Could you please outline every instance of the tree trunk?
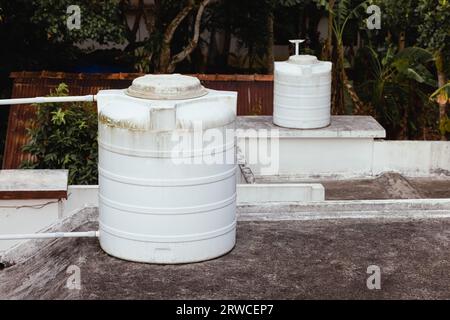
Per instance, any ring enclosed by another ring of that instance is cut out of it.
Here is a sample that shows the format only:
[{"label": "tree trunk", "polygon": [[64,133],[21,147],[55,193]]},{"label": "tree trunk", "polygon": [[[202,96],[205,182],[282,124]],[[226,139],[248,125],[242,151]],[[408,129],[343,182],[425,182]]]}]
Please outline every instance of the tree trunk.
[{"label": "tree trunk", "polygon": [[329,6],[328,15],[329,13],[328,20],[328,31],[326,43],[326,47],[324,51],[325,57],[324,55],[324,60],[331,60],[332,56],[333,35],[333,23],[334,19],[332,11],[334,10],[334,8],[335,0],[330,0],[329,2]]},{"label": "tree trunk", "polygon": [[173,56],[169,66],[169,71],[172,72],[174,71],[176,65],[188,57],[194,50],[197,46],[199,41],[200,33],[200,28],[201,22],[205,8],[209,4],[211,0],[203,0],[200,5],[196,17],[194,27],[194,33],[192,38],[189,44],[179,53]]},{"label": "tree trunk", "polygon": [[332,110],[334,114],[345,114],[344,91],[345,74],[344,65],[344,49],[342,44],[336,41],[336,52],[334,52],[335,57],[333,59],[335,62],[333,66],[332,75]]},{"label": "tree trunk", "polygon": [[[139,29],[140,24],[141,20],[144,15],[144,0],[139,0],[138,3],[134,20],[133,26],[130,28],[127,21],[126,17],[124,15],[124,21],[126,28],[126,33],[125,35],[128,42],[128,43],[124,51],[133,51],[136,47],[136,42],[137,32]],[[122,10],[122,11],[126,11],[127,3],[125,2],[121,2]]]},{"label": "tree trunk", "polygon": [[361,101],[354,88],[350,82],[344,69],[343,73],[344,85],[354,105],[353,114],[363,114],[365,110],[365,106],[363,102]]},{"label": "tree trunk", "polygon": [[213,26],[210,33],[210,37],[207,51],[206,68],[208,70],[209,70],[211,66],[215,66],[215,61],[217,53],[216,34],[216,28],[217,27]]},{"label": "tree trunk", "polygon": [[230,52],[231,46],[231,40],[232,32],[230,24],[231,24],[230,17],[230,11],[228,7],[226,7],[227,11],[226,12],[225,32],[223,46],[219,61],[219,66],[222,70],[226,70],[228,66],[228,60]]},{"label": "tree trunk", "polygon": [[[439,88],[443,87],[446,83],[447,82],[444,68],[444,59],[443,55],[441,51],[439,51],[435,53],[435,63],[437,71],[438,79],[438,86]],[[439,107],[439,123],[442,124],[446,121],[447,115],[447,101],[443,101],[442,99],[438,99]],[[445,141],[446,139],[445,132],[442,136],[441,134],[441,140]]]},{"label": "tree trunk", "polygon": [[175,32],[178,27],[181,23],[191,11],[194,6],[194,1],[189,1],[188,3],[178,14],[172,21],[167,28],[164,34],[159,58],[159,62],[157,67],[155,71],[158,73],[169,73],[171,68],[171,43]]},{"label": "tree trunk", "polygon": [[307,8],[308,16],[308,24],[306,28],[307,30],[307,35],[309,38],[310,42],[310,46],[313,48],[319,45],[320,45],[320,41],[319,37],[320,33],[318,31],[318,26],[322,17],[321,13],[317,8],[315,4],[310,4],[305,8]]},{"label": "tree trunk", "polygon": [[398,51],[402,51],[404,48],[405,50],[406,38],[405,32],[400,32],[399,38]]},{"label": "tree trunk", "polygon": [[253,44],[250,44],[248,48],[248,68],[250,72],[253,72],[254,52],[254,48]]},{"label": "tree trunk", "polygon": [[409,123],[410,111],[414,109],[413,104],[415,99],[414,94],[415,93],[411,92],[412,89],[412,84],[410,79],[408,82],[408,102],[407,104],[403,106],[403,112],[400,127],[399,135],[402,140],[407,140],[412,138],[410,134],[409,126],[408,123]]},{"label": "tree trunk", "polygon": [[231,44],[231,31],[229,30],[228,29],[225,33],[224,40],[224,45],[220,60],[220,66],[224,71],[228,66],[228,59],[230,54]]},{"label": "tree trunk", "polygon": [[274,72],[274,17],[272,12],[268,14],[267,21],[268,36],[267,43],[267,73],[269,74],[273,74]]}]

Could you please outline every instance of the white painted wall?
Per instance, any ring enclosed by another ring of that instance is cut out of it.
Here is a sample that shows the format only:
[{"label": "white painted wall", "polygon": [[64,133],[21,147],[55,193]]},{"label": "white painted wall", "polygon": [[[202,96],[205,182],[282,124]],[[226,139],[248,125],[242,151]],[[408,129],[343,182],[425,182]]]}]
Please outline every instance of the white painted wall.
[{"label": "white painted wall", "polygon": [[[0,234],[31,233],[38,232],[55,222],[61,216],[60,211],[60,202],[55,199],[47,199],[43,200],[0,200]],[[20,241],[13,240],[9,241],[0,241],[0,252],[20,243]]]},{"label": "white painted wall", "polygon": [[305,172],[310,175],[314,175],[318,174],[331,176],[336,175],[351,175],[360,176],[370,174],[371,170],[373,143],[372,139],[308,139],[280,139],[280,158],[279,175],[301,174]]},{"label": "white painted wall", "polygon": [[394,171],[399,172],[407,176],[424,176],[435,175],[443,173],[450,174],[450,142],[436,141],[376,141],[374,145],[373,170],[374,175],[387,171]]},{"label": "white painted wall", "polygon": [[68,196],[67,200],[62,200],[62,216],[66,217],[78,211],[83,208],[88,207],[98,207],[98,185],[88,185],[90,186],[82,185],[69,185],[68,188]]},{"label": "white painted wall", "polygon": [[273,202],[277,203],[282,202],[304,202],[325,201],[325,191],[323,185],[319,184],[237,184],[237,200],[238,204],[253,203],[264,203]]},{"label": "white painted wall", "polygon": [[[40,232],[56,222],[77,212],[86,207],[98,207],[98,185],[91,186],[68,186],[68,199],[59,201],[55,199],[27,200],[0,200],[0,234],[14,234],[35,233]],[[4,251],[24,242],[26,240],[10,240],[6,241],[2,240],[0,243],[0,252]]]},{"label": "white painted wall", "polygon": [[[326,177],[337,178],[353,178],[378,175],[384,172],[397,172],[405,176],[416,177],[430,176],[444,174],[450,175],[450,142],[440,141],[392,141],[378,140],[371,138],[304,138],[280,137],[278,142],[279,148],[279,154],[271,155],[272,161],[278,161],[277,170],[270,175],[291,176],[302,178]],[[248,153],[252,150],[258,150],[258,140],[254,138],[246,138],[240,137],[237,144],[244,151],[246,159],[251,158]],[[265,169],[270,166],[259,163],[247,162],[255,175],[267,175]]]}]

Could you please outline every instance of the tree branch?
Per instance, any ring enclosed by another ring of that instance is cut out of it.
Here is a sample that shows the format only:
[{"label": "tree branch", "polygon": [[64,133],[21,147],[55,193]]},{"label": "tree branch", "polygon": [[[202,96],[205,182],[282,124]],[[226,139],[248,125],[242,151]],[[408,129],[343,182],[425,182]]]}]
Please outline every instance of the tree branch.
[{"label": "tree branch", "polygon": [[138,31],[141,19],[143,14],[144,6],[144,0],[139,0],[138,9],[135,19],[134,24],[131,30],[132,35],[136,35],[137,31]]},{"label": "tree branch", "polygon": [[136,46],[136,38],[137,38],[136,34],[139,28],[142,17],[144,12],[144,0],[139,0],[139,2],[136,10],[134,22],[131,29],[127,21],[125,13],[131,8],[132,8],[131,4],[129,0],[122,0],[120,3],[121,9],[123,13],[123,19],[126,29],[126,38],[128,42],[127,47],[126,45],[125,51],[133,50]]},{"label": "tree branch", "polygon": [[166,44],[170,45],[171,42],[174,34],[176,30],[181,23],[186,17],[194,7],[194,2],[193,0],[189,0],[187,5],[178,14],[171,22],[167,28],[164,34],[164,38],[163,40],[164,44]]},{"label": "tree branch", "polygon": [[175,32],[178,27],[181,23],[191,11],[194,6],[194,0],[189,0],[187,4],[177,15],[171,22],[165,31],[164,34],[160,50],[160,55],[157,67],[155,71],[159,73],[159,72],[164,73],[171,73],[173,68],[171,62],[171,43]]},{"label": "tree branch", "polygon": [[194,30],[194,34],[192,39],[188,45],[184,48],[184,50],[177,54],[173,57],[170,63],[171,66],[175,66],[178,63],[182,61],[193,52],[193,51],[197,46],[200,34],[200,26],[204,11],[206,7],[210,2],[210,0],[203,0],[200,5],[197,13],[195,23]]}]

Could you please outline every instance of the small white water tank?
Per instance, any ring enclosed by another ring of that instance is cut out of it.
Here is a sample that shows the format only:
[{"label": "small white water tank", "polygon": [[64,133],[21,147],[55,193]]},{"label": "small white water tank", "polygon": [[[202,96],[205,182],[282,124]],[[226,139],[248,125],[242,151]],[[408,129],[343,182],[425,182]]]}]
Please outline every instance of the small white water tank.
[{"label": "small white water tank", "polygon": [[326,127],[330,124],[331,118],[331,76],[332,62],[320,61],[314,56],[308,55],[299,55],[299,45],[303,40],[291,40],[296,46],[296,54],[283,62],[275,62],[274,85],[274,107],[273,120],[274,124],[282,127],[300,129],[309,129]]},{"label": "small white water tank", "polygon": [[235,246],[236,226],[236,162],[234,133],[237,101],[237,93],[210,90],[203,87],[197,78],[179,75],[148,75],[134,80],[132,86],[126,90],[102,90],[97,95],[99,114],[99,234],[101,247],[110,255],[132,261],[167,264],[196,262],[211,259],[229,252]]}]

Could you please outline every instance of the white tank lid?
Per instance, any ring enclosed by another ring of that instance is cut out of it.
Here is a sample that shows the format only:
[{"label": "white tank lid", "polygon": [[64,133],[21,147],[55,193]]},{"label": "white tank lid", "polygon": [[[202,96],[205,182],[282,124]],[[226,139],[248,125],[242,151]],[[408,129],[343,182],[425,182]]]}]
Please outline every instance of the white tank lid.
[{"label": "white tank lid", "polygon": [[306,40],[300,39],[296,39],[298,40],[288,40],[292,43],[295,44],[295,55],[291,56],[287,62],[290,63],[301,65],[306,65],[315,64],[319,62],[317,58],[317,57],[310,55],[300,55],[299,50],[300,52],[299,48],[300,44],[304,42]]},{"label": "white tank lid", "polygon": [[202,86],[199,80],[195,77],[178,74],[159,74],[155,75],[147,75],[134,79],[131,86],[125,92],[132,97],[155,100],[180,100],[196,98],[208,94],[207,90]]},{"label": "white tank lid", "polygon": [[316,56],[308,55],[293,55],[295,56],[291,56],[287,62],[296,64],[301,65],[306,65],[315,64],[319,62]]}]

